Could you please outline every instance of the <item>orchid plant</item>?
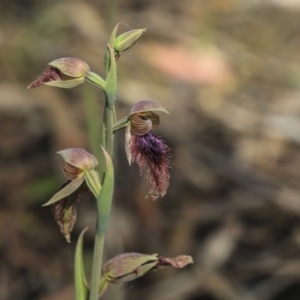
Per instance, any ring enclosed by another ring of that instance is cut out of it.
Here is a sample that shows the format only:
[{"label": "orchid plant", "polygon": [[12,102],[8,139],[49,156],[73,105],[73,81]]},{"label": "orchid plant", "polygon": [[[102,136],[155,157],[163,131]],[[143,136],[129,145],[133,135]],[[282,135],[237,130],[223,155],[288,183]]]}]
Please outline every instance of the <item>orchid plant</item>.
[{"label": "orchid plant", "polygon": [[[77,58],[64,57],[52,61],[40,76],[28,86],[28,89],[36,88],[43,85],[65,88],[73,88],[87,81],[103,90],[105,97],[105,108],[103,114],[103,128],[97,129],[103,133],[101,145],[102,154],[97,157],[83,149],[71,148],[57,152],[63,157],[62,169],[67,181],[62,187],[44,206],[51,206],[56,221],[67,242],[71,242],[70,234],[76,220],[77,209],[76,204],[78,200],[90,197],[94,198],[97,204],[97,220],[92,267],[92,273],[88,285],[85,274],[83,260],[83,237],[87,227],[83,230],[78,239],[75,252],[74,268],[75,300],[98,300],[103,294],[108,284],[121,284],[135,279],[150,271],[157,270],[169,266],[181,268],[193,262],[190,256],[181,255],[174,258],[168,258],[154,254],[150,255],[132,252],[121,254],[102,264],[104,241],[113,198],[114,184],[114,171],[112,159],[113,153],[113,141],[115,133],[120,130],[125,129],[125,150],[129,164],[137,162],[141,173],[146,167],[151,187],[149,193],[153,200],[165,195],[169,186],[171,158],[171,150],[160,137],[151,132],[160,125],[160,118],[157,112],[168,113],[166,109],[154,101],[140,101],[133,105],[129,114],[120,120],[116,122],[115,111],[115,105],[117,86],[117,61],[123,52],[131,48],[144,33],[145,29],[130,30],[120,35],[116,35],[120,24],[117,24],[112,32],[106,49],[104,62],[106,74],[105,80],[91,70],[87,63]],[[99,153],[98,149],[93,149],[95,153]]]}]

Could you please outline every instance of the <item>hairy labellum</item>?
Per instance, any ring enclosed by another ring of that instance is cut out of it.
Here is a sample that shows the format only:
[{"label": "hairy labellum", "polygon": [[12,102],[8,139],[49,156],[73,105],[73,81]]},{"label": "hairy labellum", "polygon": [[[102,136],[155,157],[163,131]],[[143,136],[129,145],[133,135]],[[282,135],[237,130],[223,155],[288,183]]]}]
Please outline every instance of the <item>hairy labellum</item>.
[{"label": "hairy labellum", "polygon": [[48,82],[55,81],[60,81],[61,79],[60,71],[57,69],[53,67],[47,67],[41,75],[26,88],[28,89],[35,88],[40,86]]},{"label": "hairy labellum", "polygon": [[149,132],[142,136],[132,135],[129,143],[132,160],[136,162],[140,169],[140,173],[147,165],[148,169],[148,178],[150,183],[152,187],[149,193],[154,200],[165,195],[169,185],[170,173],[169,174],[170,165],[171,149],[166,145],[162,139],[155,135]]}]

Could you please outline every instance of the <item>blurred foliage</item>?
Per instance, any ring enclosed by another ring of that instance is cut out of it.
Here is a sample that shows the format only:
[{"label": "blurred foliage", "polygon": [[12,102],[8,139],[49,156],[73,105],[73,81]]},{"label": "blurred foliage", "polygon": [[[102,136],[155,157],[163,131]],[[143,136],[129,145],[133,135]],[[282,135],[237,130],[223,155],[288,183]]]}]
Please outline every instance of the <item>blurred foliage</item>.
[{"label": "blurred foliage", "polygon": [[[170,111],[170,115],[162,116],[158,132],[173,149],[173,166],[168,194],[156,203],[145,197],[149,188],[146,178],[139,176],[137,166],[129,167],[126,162],[123,132],[117,133],[115,154],[116,178],[115,202],[107,240],[107,258],[126,252],[157,253],[168,256],[192,254],[196,263],[184,271],[166,270],[148,275],[122,288],[112,287],[102,299],[211,300],[235,299],[256,300],[300,299],[300,146],[300,51],[300,0],[249,1],[235,0],[198,1],[157,0],[105,1],[56,0],[46,1],[1,0],[0,5],[0,242],[0,299],[41,299],[46,300],[73,299],[73,269],[74,244],[66,244],[49,210],[39,206],[50,198],[63,181],[60,170],[60,159],[55,152],[70,147],[89,148],[85,128],[83,99],[87,93],[97,95],[101,104],[104,97],[95,87],[66,90],[45,87],[26,92],[26,86],[38,76],[49,61],[69,55],[85,60],[95,72],[104,75],[103,56],[109,33],[115,23],[124,22],[124,29],[148,27],[140,42],[119,59],[118,118],[127,115],[132,104],[140,100],[155,100]],[[81,204],[72,240],[76,240],[83,228],[89,226],[85,239],[85,259],[90,268],[95,222],[94,202]]]}]

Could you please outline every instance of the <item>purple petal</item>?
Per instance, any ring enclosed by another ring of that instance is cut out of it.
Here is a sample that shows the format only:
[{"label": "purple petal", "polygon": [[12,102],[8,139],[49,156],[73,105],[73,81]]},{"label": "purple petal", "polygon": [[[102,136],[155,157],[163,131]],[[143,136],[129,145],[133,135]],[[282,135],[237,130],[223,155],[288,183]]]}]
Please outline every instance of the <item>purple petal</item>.
[{"label": "purple petal", "polygon": [[132,135],[130,142],[130,149],[132,157],[132,161],[134,161],[138,164],[141,174],[143,169],[147,166],[148,168],[148,178],[150,183],[152,187],[149,193],[154,200],[165,195],[169,185],[170,173],[169,174],[170,165],[171,149],[166,145],[162,139],[155,135],[150,132],[142,136]]}]

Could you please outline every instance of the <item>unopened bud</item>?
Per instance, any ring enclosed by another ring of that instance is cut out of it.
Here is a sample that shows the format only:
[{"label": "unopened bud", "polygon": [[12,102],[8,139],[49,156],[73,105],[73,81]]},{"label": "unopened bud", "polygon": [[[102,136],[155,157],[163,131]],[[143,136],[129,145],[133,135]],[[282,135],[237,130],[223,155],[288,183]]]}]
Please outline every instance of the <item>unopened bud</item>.
[{"label": "unopened bud", "polygon": [[127,253],[116,256],[103,265],[103,275],[107,281],[112,283],[119,284],[125,283],[133,280],[143,275],[155,267],[158,262],[158,258],[157,254],[151,255],[136,253]]},{"label": "unopened bud", "polygon": [[149,271],[162,269],[169,266],[177,268],[182,268],[189,264],[193,263],[193,260],[191,256],[183,255],[178,256],[174,258],[171,258],[160,256],[157,254],[150,255],[138,253],[124,253],[113,258],[104,264],[103,269],[103,276],[107,282],[118,284],[122,284],[133,280],[144,275]]},{"label": "unopened bud", "polygon": [[125,32],[117,37],[114,43],[114,49],[117,53],[121,53],[131,48],[137,41],[140,37],[146,30],[146,28],[142,28],[144,29],[137,29]]},{"label": "unopened bud", "polygon": [[60,58],[53,61],[49,63],[49,67],[45,69],[43,73],[33,82],[26,88],[28,89],[35,88],[40,86],[44,84],[46,85],[59,87],[64,88],[72,88],[77,86],[81,84],[85,81],[85,76],[90,70],[89,66],[83,61],[79,59],[75,58],[66,57],[64,58]]}]

